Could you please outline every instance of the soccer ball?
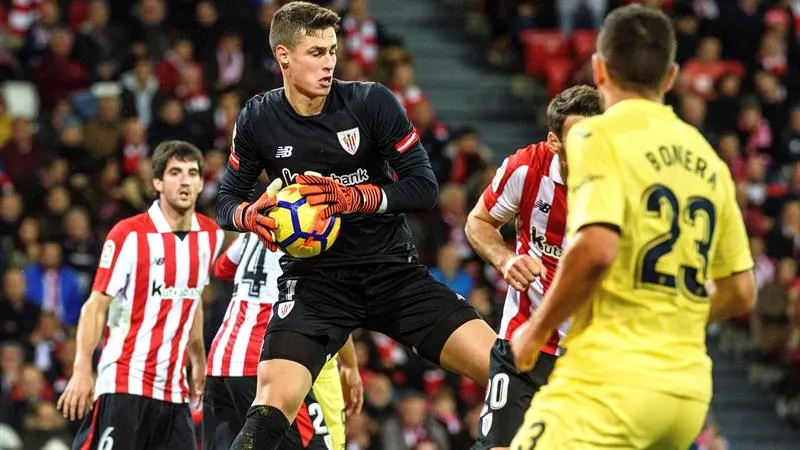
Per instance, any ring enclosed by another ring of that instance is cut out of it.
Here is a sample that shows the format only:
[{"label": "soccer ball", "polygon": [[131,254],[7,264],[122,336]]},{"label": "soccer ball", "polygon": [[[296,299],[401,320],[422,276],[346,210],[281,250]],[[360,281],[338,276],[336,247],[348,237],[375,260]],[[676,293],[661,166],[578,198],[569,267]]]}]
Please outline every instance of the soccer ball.
[{"label": "soccer ball", "polygon": [[318,255],[332,246],[336,239],[340,230],[341,220],[338,214],[323,220],[317,219],[317,215],[325,206],[313,206],[306,203],[306,199],[300,195],[298,184],[292,184],[279,191],[277,195],[277,205],[270,210],[269,216],[276,220],[278,225],[275,231],[275,242],[285,253],[297,258],[308,258]]}]

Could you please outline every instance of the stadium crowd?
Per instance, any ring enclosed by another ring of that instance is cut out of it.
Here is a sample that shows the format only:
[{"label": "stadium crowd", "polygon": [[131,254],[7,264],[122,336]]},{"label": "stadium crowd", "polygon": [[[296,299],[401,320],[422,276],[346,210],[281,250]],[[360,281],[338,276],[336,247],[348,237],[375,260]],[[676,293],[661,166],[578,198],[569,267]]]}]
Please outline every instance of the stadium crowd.
[{"label": "stadium crowd", "polygon": [[[0,83],[8,81],[0,106],[0,269],[0,448],[12,448],[15,436],[25,449],[39,449],[50,440],[69,442],[76,426],[65,421],[53,406],[71,373],[75,350],[74,327],[95,271],[103,236],[117,220],[148,208],[153,196],[149,156],[158,141],[185,138],[205,151],[205,188],[199,200],[200,211],[213,217],[216,191],[226,160],[233,124],[244,101],[255,93],[280,85],[280,74],[266,42],[271,17],[281,0],[193,1],[5,0],[0,19]],[[644,1],[670,10],[677,29],[682,76],[668,100],[682,117],[702,131],[729,164],[739,186],[740,202],[750,233],[760,291],[756,311],[726,327],[727,344],[750,363],[752,380],[774,392],[780,413],[800,424],[800,282],[796,260],[800,252],[800,105],[800,1],[716,0],[686,1]],[[472,253],[463,231],[467,214],[493,176],[497,161],[482,144],[476,127],[451,128],[439,120],[424,91],[415,84],[413,55],[371,17],[366,0],[324,2],[343,13],[337,78],[381,81],[393,90],[419,131],[441,186],[437,210],[409,217],[422,258],[436,277],[472,302],[493,326],[498,326],[506,287],[501,277]],[[429,365],[383,335],[359,331],[356,343],[366,394],[365,412],[348,418],[348,449],[465,449],[473,442],[484,391],[473,383]],[[487,61],[525,60],[525,31],[559,27],[566,37],[573,30],[595,27],[615,1],[595,0],[547,2],[514,0],[474,0],[456,2],[487,30]],[[204,292],[207,346],[223,316],[231,287],[220,281]],[[562,87],[587,80],[586,60],[577,60]],[[31,88],[39,100],[37,110],[27,101]],[[711,445],[713,430],[701,436],[700,445]],[[503,155],[515,149],[493,149]]]}]

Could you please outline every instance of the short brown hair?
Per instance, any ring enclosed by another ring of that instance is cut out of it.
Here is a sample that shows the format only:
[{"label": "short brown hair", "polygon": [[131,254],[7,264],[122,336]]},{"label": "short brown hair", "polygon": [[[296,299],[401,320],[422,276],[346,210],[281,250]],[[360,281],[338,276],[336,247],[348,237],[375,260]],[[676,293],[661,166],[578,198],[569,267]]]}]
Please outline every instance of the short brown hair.
[{"label": "short brown hair", "polygon": [[547,108],[546,113],[549,131],[553,132],[559,139],[563,139],[563,129],[566,118],[570,115],[576,115],[588,117],[601,114],[602,110],[599,94],[595,88],[585,85],[577,85],[563,91],[551,100]]},{"label": "short brown hair", "polygon": [[610,78],[622,89],[639,93],[655,93],[661,90],[674,62],[676,53],[676,39],[671,20],[661,10],[634,5],[630,5],[614,9],[606,18],[597,40],[597,52],[604,58]]},{"label": "short brown hair", "polygon": [[204,160],[202,152],[195,146],[189,142],[177,140],[169,140],[161,143],[157,146],[152,156],[153,178],[161,180],[166,169],[168,161],[173,158],[182,161],[193,161],[197,162],[200,173],[202,176]]},{"label": "short brown hair", "polygon": [[280,8],[274,15],[271,22],[269,37],[269,42],[273,55],[279,44],[291,49],[298,43],[302,34],[309,35],[315,32],[332,27],[337,31],[341,19],[339,15],[331,10],[309,2],[301,1],[288,3]]}]

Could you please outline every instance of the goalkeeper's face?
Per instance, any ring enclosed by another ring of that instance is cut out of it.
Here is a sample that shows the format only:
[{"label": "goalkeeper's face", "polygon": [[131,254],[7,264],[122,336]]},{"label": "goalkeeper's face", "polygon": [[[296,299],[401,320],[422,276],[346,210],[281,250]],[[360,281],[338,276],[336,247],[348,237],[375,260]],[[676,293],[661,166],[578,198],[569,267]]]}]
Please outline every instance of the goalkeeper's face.
[{"label": "goalkeeper's face", "polygon": [[557,136],[554,132],[550,131],[547,136],[547,142],[549,149],[559,155],[560,172],[563,182],[566,183],[568,172],[566,153],[566,138],[571,128],[577,123],[585,118],[585,116],[579,115],[569,115],[564,119],[562,136]]},{"label": "goalkeeper's face", "polygon": [[337,60],[337,38],[334,27],[323,29],[307,33],[303,32],[297,44],[291,49],[281,46],[276,49],[276,55],[283,69],[285,81],[305,96],[310,98],[326,96],[329,92],[332,84],[333,76]]}]

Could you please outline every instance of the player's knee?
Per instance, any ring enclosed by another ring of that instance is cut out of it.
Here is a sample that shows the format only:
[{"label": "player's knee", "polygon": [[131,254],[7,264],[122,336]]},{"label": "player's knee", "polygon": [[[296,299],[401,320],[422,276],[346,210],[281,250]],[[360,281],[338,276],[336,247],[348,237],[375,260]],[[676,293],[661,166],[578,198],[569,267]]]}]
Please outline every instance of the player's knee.
[{"label": "player's knee", "polygon": [[258,370],[258,384],[253,405],[265,405],[278,408],[291,422],[298,412],[305,396],[311,388],[312,382],[311,374],[305,366],[293,361],[277,359],[260,362]]}]

